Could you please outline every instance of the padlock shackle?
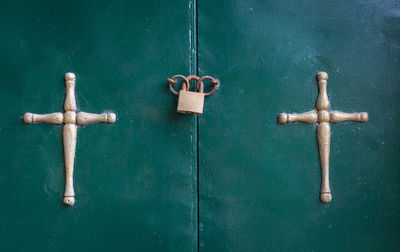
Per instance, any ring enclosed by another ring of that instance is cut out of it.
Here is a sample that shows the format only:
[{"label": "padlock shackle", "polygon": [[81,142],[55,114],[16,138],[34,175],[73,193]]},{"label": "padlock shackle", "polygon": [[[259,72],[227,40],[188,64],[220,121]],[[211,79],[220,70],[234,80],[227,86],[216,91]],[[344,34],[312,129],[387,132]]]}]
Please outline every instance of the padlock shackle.
[{"label": "padlock shackle", "polygon": [[[186,77],[188,78],[187,79],[189,82],[190,84],[190,81],[194,80],[194,81],[198,82],[200,79],[201,78],[195,75],[190,75]],[[197,88],[197,85],[196,86]]]},{"label": "padlock shackle", "polygon": [[195,75],[191,75],[187,76],[187,78],[188,81],[194,80],[197,81],[201,80],[199,79],[201,78]]}]

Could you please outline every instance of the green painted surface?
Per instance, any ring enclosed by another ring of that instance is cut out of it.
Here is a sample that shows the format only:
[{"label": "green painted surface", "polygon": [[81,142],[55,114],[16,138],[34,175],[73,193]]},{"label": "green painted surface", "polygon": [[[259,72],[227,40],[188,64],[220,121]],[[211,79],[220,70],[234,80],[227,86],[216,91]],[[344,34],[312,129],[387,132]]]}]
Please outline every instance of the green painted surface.
[{"label": "green painted surface", "polygon": [[[189,74],[193,68],[192,41],[189,31],[193,30],[193,8],[190,2],[151,0],[143,2],[120,1],[2,1],[0,9],[0,106],[2,110],[0,120],[0,187],[2,204],[0,210],[0,251],[190,251],[197,248],[196,169],[196,134],[194,117],[179,116],[175,111],[176,98],[170,94],[166,86],[166,78],[176,73]],[[63,76],[68,70],[77,74],[76,94],[79,110],[96,113],[113,110],[117,115],[117,121],[114,125],[100,124],[79,127],[78,132],[75,169],[76,206],[66,209],[61,204],[64,187],[64,176],[61,126],[47,125],[26,125],[20,120],[25,112],[45,113],[62,111],[65,96]]]},{"label": "green painted surface", "polygon": [[[396,129],[400,126],[400,71],[398,59],[400,51],[399,5],[391,1],[337,1],[332,3],[316,1],[294,3],[290,1],[173,1],[152,0],[138,3],[131,1],[30,1],[1,2],[0,15],[0,105],[3,109],[0,119],[0,189],[3,203],[0,209],[0,251],[182,251],[269,251],[396,251],[400,246],[399,185],[400,177],[399,134]],[[79,110],[89,112],[114,111],[118,119],[114,125],[98,124],[79,128],[75,169],[76,204],[72,209],[61,206],[64,181],[61,125],[24,125],[20,119],[25,112],[47,113],[62,111],[65,94],[63,76],[68,70],[77,73],[76,93]],[[332,125],[331,162],[331,184],[334,198],[330,204],[321,204],[318,199],[320,176],[315,126],[302,124],[278,125],[275,119],[280,112],[304,112],[314,108],[317,95],[315,75],[319,70],[329,72],[328,92],[332,108],[346,112],[368,111],[371,119],[365,124],[345,123]],[[220,79],[222,87],[205,101],[205,113],[200,119],[175,113],[177,99],[167,91],[165,78],[177,74],[191,74],[210,75]],[[197,227],[198,197],[200,221]]]},{"label": "green painted surface", "polygon": [[[400,246],[399,190],[400,172],[399,128],[400,124],[400,57],[399,5],[394,1],[239,1],[199,1],[198,32],[199,73],[219,77],[222,87],[210,98],[206,98],[205,113],[199,120],[200,185],[200,251],[397,251]],[[331,183],[334,201],[325,205],[319,202],[320,171],[315,126],[304,124],[279,125],[276,120],[280,112],[304,112],[314,109],[318,91],[314,76],[319,71],[329,72],[328,93],[332,108],[346,112],[369,111],[370,120],[366,123],[343,123],[332,125],[331,160]]]}]

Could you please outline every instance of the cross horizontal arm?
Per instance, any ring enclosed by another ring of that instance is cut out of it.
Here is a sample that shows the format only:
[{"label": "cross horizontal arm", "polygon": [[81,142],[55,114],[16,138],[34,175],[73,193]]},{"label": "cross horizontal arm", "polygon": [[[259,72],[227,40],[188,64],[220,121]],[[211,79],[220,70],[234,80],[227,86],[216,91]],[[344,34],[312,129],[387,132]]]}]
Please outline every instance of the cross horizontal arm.
[{"label": "cross horizontal arm", "polygon": [[335,123],[339,122],[348,121],[364,122],[368,121],[368,113],[364,112],[358,113],[346,113],[338,111],[331,111],[330,114],[330,122]]},{"label": "cross horizontal arm", "polygon": [[82,125],[86,125],[99,122],[110,123],[114,123],[116,120],[116,115],[113,113],[108,113],[96,114],[83,112],[79,112],[77,116],[77,124]]},{"label": "cross horizontal arm", "polygon": [[24,122],[28,124],[39,123],[61,124],[63,123],[64,117],[63,113],[60,113],[56,112],[58,113],[44,114],[24,113]]},{"label": "cross horizontal arm", "polygon": [[318,113],[314,110],[311,111],[299,114],[295,114],[281,113],[278,118],[279,123],[284,124],[290,123],[293,122],[314,123],[317,122]]}]

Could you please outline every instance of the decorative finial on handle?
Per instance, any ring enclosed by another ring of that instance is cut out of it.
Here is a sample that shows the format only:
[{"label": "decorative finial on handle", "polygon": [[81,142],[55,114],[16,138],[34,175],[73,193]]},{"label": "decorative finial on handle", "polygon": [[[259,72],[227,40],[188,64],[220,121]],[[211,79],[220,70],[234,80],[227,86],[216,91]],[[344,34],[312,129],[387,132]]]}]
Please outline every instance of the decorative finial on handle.
[{"label": "decorative finial on handle", "polygon": [[107,119],[107,123],[114,123],[116,120],[116,114],[114,113],[107,113],[106,115]]},{"label": "decorative finial on handle", "polygon": [[360,121],[363,122],[367,122],[368,120],[368,113],[365,112],[361,112],[360,115]]},{"label": "decorative finial on handle", "polygon": [[33,114],[28,112],[29,113],[25,113],[23,118],[24,122],[28,124],[32,124],[33,122]]},{"label": "decorative finial on handle", "polygon": [[63,199],[63,204],[70,207],[74,205],[75,203],[75,197],[73,196],[64,196]]},{"label": "decorative finial on handle", "polygon": [[76,75],[74,73],[70,72],[69,72],[65,74],[65,81],[74,81],[75,83],[76,79]]},{"label": "decorative finial on handle", "polygon": [[279,123],[284,124],[285,124],[289,122],[288,118],[288,114],[286,113],[281,113],[280,115],[279,113],[278,121]]},{"label": "decorative finial on handle", "polygon": [[324,203],[328,203],[331,202],[332,198],[332,196],[331,192],[321,192],[320,195],[320,201]]},{"label": "decorative finial on handle", "polygon": [[328,80],[328,74],[325,72],[320,72],[317,74],[317,78],[318,82],[320,80],[326,80],[324,81]]}]

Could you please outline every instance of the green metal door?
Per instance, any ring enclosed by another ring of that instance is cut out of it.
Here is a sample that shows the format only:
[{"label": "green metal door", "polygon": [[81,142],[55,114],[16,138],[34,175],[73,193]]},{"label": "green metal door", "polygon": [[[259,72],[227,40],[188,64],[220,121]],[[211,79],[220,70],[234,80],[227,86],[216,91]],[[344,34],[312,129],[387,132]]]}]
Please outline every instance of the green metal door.
[{"label": "green metal door", "polygon": [[[0,120],[0,187],[2,203],[0,210],[0,251],[396,251],[400,246],[399,186],[400,176],[399,138],[400,52],[399,5],[393,1],[216,1],[28,1],[0,1],[0,103],[2,110]],[[75,72],[78,110],[98,113],[110,111],[117,114],[115,124],[95,124],[78,128],[74,175],[76,199],[75,206],[68,208],[61,204],[64,187],[64,163],[61,126],[41,124],[29,125],[23,123],[22,116],[25,112],[47,113],[62,112],[65,95],[63,75],[67,72]],[[276,119],[280,112],[305,112],[314,108],[318,91],[314,75],[321,70],[329,73],[328,94],[333,110],[369,112],[369,121],[364,124],[351,122],[331,125],[330,173],[333,201],[327,204],[319,202],[320,169],[315,125],[300,124],[280,125]],[[176,74],[210,75],[219,79],[222,84],[212,97],[206,98],[204,116],[198,117],[176,114],[176,99],[167,89],[166,78]]]},{"label": "green metal door", "polygon": [[[198,16],[198,57],[200,74],[209,74],[220,78],[221,87],[206,104],[207,112],[199,120],[199,169],[200,251],[398,251],[400,244],[399,192],[400,170],[399,139],[400,113],[400,31],[399,4],[395,1],[240,1],[199,1]],[[332,110],[369,112],[369,121],[363,124],[350,122],[331,125],[330,175],[333,198],[329,204],[319,202],[320,170],[315,125],[299,124],[281,125],[276,122],[279,112],[304,112],[314,109],[318,92],[315,76],[320,70],[329,73],[327,88]]]},{"label": "green metal door", "polygon": [[[196,173],[195,130],[194,118],[180,116],[175,112],[176,100],[167,92],[165,79],[176,73],[190,74],[193,68],[191,46],[193,38],[190,33],[193,28],[193,7],[189,1],[0,1],[0,32],[1,116],[0,187],[2,203],[0,210],[0,251],[191,251],[197,247]],[[25,112],[47,113],[62,111],[65,96],[64,75],[67,71],[77,74],[76,97],[79,110],[100,113],[107,109],[117,114],[117,121],[113,124],[95,124],[78,128],[74,176],[75,182],[76,205],[68,209],[61,204],[64,187],[64,166],[62,140],[62,126],[40,124],[28,125],[21,120]]]}]

